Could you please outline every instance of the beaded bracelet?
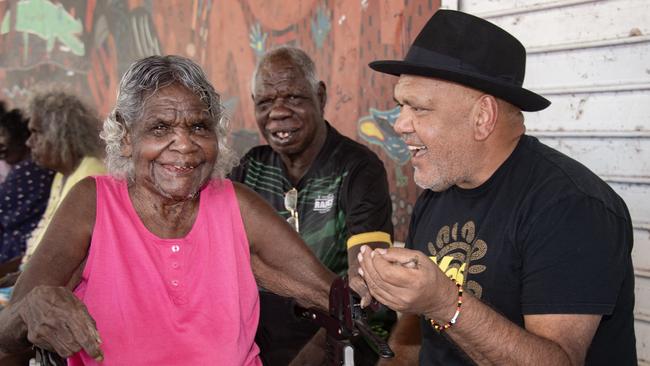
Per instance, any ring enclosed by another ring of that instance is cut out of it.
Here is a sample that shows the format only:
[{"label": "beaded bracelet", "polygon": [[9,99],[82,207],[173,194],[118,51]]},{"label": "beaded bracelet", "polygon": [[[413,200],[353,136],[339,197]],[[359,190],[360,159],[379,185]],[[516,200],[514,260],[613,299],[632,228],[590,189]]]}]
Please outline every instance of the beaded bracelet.
[{"label": "beaded bracelet", "polygon": [[435,330],[441,332],[449,328],[456,323],[457,320],[460,313],[462,302],[463,289],[461,284],[456,282],[456,285],[458,289],[458,296],[457,307],[455,313],[450,321],[442,325],[437,323],[432,319],[430,319],[430,323]]}]

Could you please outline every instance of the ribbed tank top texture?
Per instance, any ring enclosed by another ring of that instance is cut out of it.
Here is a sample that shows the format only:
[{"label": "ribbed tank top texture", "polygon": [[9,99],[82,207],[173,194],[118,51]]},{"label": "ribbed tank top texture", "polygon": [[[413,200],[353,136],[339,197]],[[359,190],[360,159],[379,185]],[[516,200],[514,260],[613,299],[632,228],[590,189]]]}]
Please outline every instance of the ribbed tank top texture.
[{"label": "ribbed tank top texture", "polygon": [[97,190],[97,204],[96,219],[88,256],[81,282],[74,292],[85,304],[97,324],[106,360],[100,364],[95,362],[82,351],[69,359],[68,365],[129,365],[261,365],[258,348],[254,341],[259,315],[259,301],[257,288],[250,264],[249,244],[245,232],[234,188],[230,180],[213,180],[201,190],[198,215],[189,233],[184,238],[170,239],[159,238],[146,228],[132,205],[125,181],[109,177],[95,177]]}]

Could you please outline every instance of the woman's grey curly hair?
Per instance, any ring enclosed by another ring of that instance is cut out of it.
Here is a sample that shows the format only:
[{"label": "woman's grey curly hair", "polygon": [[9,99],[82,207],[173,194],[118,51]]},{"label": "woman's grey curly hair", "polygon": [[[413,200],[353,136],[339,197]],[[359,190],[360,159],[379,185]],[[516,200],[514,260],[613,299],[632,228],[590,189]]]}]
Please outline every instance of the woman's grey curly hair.
[{"label": "woman's grey curly hair", "polygon": [[106,164],[108,172],[115,177],[130,179],[134,179],[134,165],[130,158],[123,156],[122,151],[124,138],[143,117],[145,101],[159,89],[175,83],[182,85],[199,97],[202,102],[206,105],[210,118],[218,137],[218,157],[212,172],[212,178],[223,178],[237,162],[234,152],[227,144],[228,126],[228,120],[224,116],[219,94],[215,90],[200,67],[190,59],[174,55],[166,56],[152,56],[141,59],[133,63],[122,77],[120,83],[115,107],[104,122],[103,130],[100,135],[106,144]]},{"label": "woman's grey curly hair", "polygon": [[27,109],[31,118],[40,121],[43,131],[43,138],[51,144],[53,149],[49,154],[57,156],[58,161],[77,161],[86,156],[101,158],[103,145],[99,137],[100,121],[94,110],[81,101],[76,95],[59,90],[38,92],[32,96]]}]

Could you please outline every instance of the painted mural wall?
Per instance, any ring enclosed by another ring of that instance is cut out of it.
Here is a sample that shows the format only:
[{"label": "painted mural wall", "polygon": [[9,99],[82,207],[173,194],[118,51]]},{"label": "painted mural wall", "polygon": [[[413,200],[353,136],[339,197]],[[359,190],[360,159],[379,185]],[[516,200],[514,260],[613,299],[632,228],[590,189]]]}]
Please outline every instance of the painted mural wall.
[{"label": "painted mural wall", "polygon": [[370,146],[384,161],[390,181],[397,240],[404,240],[417,189],[413,183],[408,150],[391,129],[397,114],[392,98],[393,78],[372,72],[366,64],[374,59],[401,58],[424,23],[440,5],[439,0],[291,0],[99,0],[14,0],[0,2],[0,97],[15,106],[23,106],[34,88],[56,83],[76,92],[96,107],[102,118],[109,112],[115,99],[116,89],[120,77],[132,61],[153,54],[177,54],[192,58],[202,66],[223,98],[232,126],[232,143],[240,153],[261,142],[253,117],[253,106],[250,96],[250,78],[258,57],[266,50],[281,43],[302,47],[315,59],[319,76],[328,86],[327,119],[342,133]]}]

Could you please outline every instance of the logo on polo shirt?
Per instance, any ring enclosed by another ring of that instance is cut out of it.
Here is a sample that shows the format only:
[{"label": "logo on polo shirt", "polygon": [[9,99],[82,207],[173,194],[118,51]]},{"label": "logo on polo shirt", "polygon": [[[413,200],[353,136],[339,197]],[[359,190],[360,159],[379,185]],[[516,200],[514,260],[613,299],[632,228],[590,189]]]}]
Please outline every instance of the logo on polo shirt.
[{"label": "logo on polo shirt", "polygon": [[319,194],[318,198],[315,199],[314,204],[314,211],[321,213],[325,213],[330,211],[333,206],[334,200],[334,195],[332,194],[327,194],[329,195],[321,196]]}]

